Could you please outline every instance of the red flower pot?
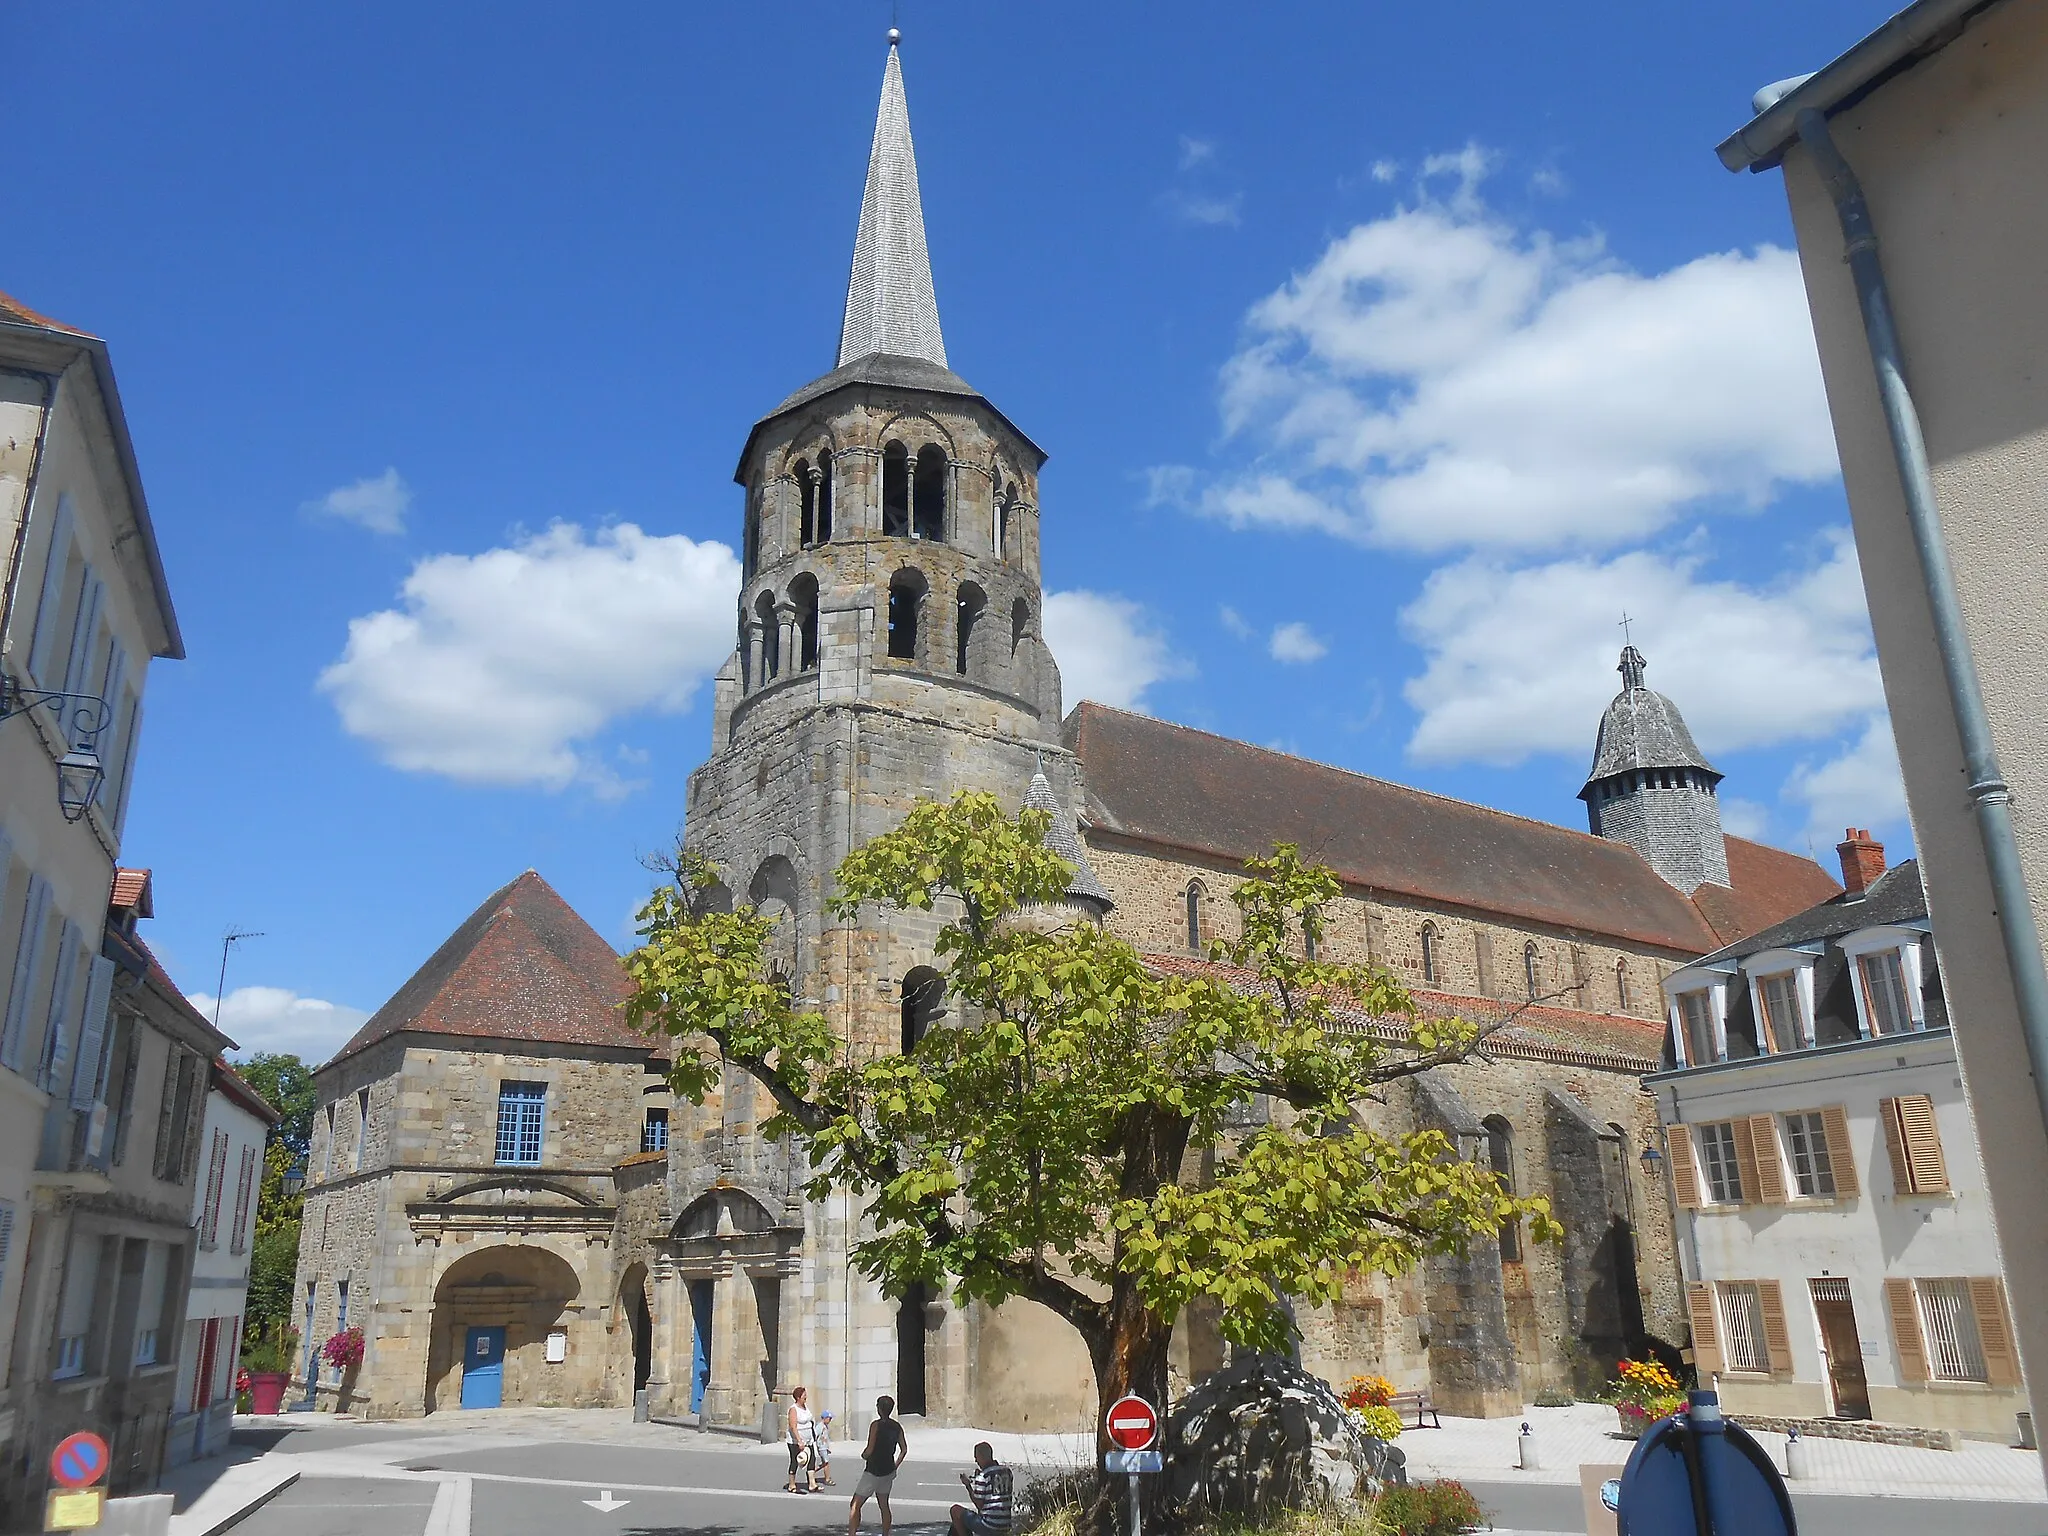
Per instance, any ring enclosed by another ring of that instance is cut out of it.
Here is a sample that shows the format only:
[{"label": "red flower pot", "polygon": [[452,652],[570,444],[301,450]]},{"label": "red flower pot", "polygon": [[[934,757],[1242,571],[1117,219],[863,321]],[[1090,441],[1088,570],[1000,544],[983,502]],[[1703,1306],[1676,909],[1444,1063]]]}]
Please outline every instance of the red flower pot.
[{"label": "red flower pot", "polygon": [[279,1414],[289,1383],[289,1373],[252,1372],[249,1376],[249,1389],[252,1413],[263,1415]]}]

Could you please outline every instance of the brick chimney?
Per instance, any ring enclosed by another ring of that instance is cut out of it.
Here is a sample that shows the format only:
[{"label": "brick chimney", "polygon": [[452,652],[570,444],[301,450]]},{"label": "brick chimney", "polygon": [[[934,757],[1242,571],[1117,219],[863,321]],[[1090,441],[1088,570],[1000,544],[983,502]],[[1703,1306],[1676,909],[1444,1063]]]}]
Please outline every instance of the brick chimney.
[{"label": "brick chimney", "polygon": [[1848,828],[1845,834],[1845,840],[1837,845],[1844,884],[1849,895],[1861,895],[1887,870],[1884,846],[1872,839],[1868,829]]}]

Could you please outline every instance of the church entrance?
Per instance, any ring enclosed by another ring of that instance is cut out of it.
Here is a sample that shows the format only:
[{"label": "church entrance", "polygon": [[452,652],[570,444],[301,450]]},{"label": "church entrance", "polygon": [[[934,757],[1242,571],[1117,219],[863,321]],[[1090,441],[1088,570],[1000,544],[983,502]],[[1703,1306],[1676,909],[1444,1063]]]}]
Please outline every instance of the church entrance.
[{"label": "church entrance", "polygon": [[700,1415],[711,1374],[713,1303],[715,1285],[711,1279],[696,1279],[689,1283],[693,1328],[693,1355],[690,1380],[689,1412]]},{"label": "church entrance", "polygon": [[927,1288],[920,1283],[911,1287],[900,1304],[897,1322],[897,1400],[899,1414],[923,1416],[927,1410],[926,1382],[927,1364]]},{"label": "church entrance", "polygon": [[[560,1363],[567,1361],[569,1333],[577,1326],[571,1311],[581,1287],[574,1269],[562,1258],[531,1243],[485,1247],[462,1257],[449,1268],[435,1288],[425,1408],[493,1406],[538,1401],[551,1390],[561,1393]],[[602,1376],[602,1353],[591,1362],[597,1375]],[[553,1363],[549,1358],[550,1338],[558,1339]]]}]

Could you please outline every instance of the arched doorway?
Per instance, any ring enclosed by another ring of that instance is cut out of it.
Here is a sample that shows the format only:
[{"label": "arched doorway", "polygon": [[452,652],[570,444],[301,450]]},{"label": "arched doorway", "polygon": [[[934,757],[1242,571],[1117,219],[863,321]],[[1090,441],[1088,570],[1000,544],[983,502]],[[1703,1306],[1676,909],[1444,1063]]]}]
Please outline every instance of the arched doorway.
[{"label": "arched doorway", "polygon": [[493,1245],[465,1255],[446,1271],[435,1288],[425,1410],[529,1403],[570,1405],[581,1395],[576,1384],[586,1375],[601,1383],[604,1358],[602,1330],[584,1339],[581,1314],[571,1315],[581,1285],[570,1263],[542,1247]]},{"label": "arched doorway", "polygon": [[629,1267],[621,1281],[616,1315],[626,1334],[631,1371],[631,1391],[636,1394],[646,1388],[651,1375],[652,1359],[652,1320],[648,1297],[648,1273],[645,1264],[636,1263]]}]

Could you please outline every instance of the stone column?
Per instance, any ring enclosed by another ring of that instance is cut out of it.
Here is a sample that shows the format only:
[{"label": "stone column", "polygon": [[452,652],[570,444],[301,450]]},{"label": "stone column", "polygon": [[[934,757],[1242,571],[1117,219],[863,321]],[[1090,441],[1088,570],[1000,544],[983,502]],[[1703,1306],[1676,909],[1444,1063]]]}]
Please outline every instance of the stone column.
[{"label": "stone column", "polygon": [[687,1409],[687,1401],[676,1402],[676,1384],[687,1379],[688,1366],[677,1360],[676,1346],[679,1323],[687,1309],[683,1285],[671,1259],[657,1259],[652,1272],[652,1314],[650,1332],[650,1372],[647,1386],[650,1413],[671,1416]]},{"label": "stone column", "polygon": [[710,1373],[703,1400],[701,1422],[708,1424],[732,1424],[741,1405],[739,1343],[741,1318],[751,1311],[742,1292],[747,1289],[747,1280],[729,1252],[722,1256],[715,1276],[712,1315]]},{"label": "stone column", "polygon": [[782,676],[792,676],[801,670],[801,647],[796,610],[793,603],[785,599],[778,602],[775,611],[779,640],[778,647]]}]

